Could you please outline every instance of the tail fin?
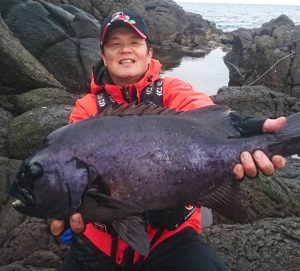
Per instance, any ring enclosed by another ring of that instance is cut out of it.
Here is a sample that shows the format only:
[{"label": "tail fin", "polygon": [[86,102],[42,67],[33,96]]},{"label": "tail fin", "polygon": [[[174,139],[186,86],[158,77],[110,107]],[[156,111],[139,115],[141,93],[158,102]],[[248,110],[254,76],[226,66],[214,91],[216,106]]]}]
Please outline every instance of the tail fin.
[{"label": "tail fin", "polygon": [[296,154],[300,154],[300,113],[296,113],[287,117],[287,123],[284,128],[279,131],[275,134],[275,138],[271,144],[269,145],[269,149],[272,155],[273,154],[279,154],[285,156],[290,156]]}]

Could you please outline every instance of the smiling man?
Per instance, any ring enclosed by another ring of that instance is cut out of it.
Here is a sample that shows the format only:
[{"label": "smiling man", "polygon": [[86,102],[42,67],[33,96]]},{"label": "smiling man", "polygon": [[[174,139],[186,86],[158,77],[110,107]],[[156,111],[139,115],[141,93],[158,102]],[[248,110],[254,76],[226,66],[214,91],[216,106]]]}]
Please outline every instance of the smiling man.
[{"label": "smiling man", "polygon": [[[91,93],[78,100],[70,117],[70,122],[79,121],[93,116],[102,111],[110,105],[150,102],[159,106],[180,110],[190,110],[214,104],[205,93],[194,90],[190,84],[174,78],[160,78],[161,64],[152,57],[153,50],[150,46],[150,37],[146,26],[138,14],[129,11],[116,13],[106,18],[101,27],[101,48],[102,60],[93,67],[93,75],[91,83]],[[140,255],[119,238],[111,225],[96,222],[85,225],[80,214],[74,214],[70,220],[71,229],[78,234],[73,235],[73,241],[70,252],[65,261],[62,270],[141,270],[145,271],[174,270],[182,271],[201,270],[219,271],[228,269],[211,249],[201,241],[200,235],[201,229],[200,217],[201,209],[190,206],[175,206],[166,210],[154,210],[145,214],[145,226],[151,245],[149,254],[145,256]],[[242,179],[244,174],[255,177],[259,168],[265,174],[273,174],[275,168],[280,168],[284,166],[286,160],[280,156],[274,156],[271,162],[261,151],[257,151],[253,156],[246,152],[241,154],[241,163],[234,167],[233,172],[237,179]],[[261,132],[274,131],[282,127],[285,122],[285,117],[274,120],[268,120],[261,124]],[[60,235],[64,228],[64,221],[53,220],[51,224],[51,230],[54,235]]]}]

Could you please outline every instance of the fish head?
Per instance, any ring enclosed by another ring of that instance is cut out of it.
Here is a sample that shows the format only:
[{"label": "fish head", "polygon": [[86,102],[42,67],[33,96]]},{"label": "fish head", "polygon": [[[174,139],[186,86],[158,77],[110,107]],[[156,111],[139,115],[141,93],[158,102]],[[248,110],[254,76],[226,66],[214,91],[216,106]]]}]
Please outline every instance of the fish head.
[{"label": "fish head", "polygon": [[12,206],[18,211],[26,215],[44,219],[46,218],[67,219],[70,215],[78,210],[81,204],[82,198],[88,185],[89,171],[86,165],[78,159],[64,153],[64,154],[54,151],[50,151],[46,149],[30,158],[26,159],[20,167],[18,171],[15,179],[10,188],[9,195],[17,199]]}]

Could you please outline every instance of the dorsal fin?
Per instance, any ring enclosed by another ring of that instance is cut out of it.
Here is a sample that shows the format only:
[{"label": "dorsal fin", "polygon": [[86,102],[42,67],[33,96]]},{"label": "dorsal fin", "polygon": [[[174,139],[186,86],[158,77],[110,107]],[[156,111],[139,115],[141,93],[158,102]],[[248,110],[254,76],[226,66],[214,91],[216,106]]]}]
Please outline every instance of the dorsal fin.
[{"label": "dorsal fin", "polygon": [[132,103],[128,105],[120,104],[116,106],[109,106],[97,115],[104,116],[116,116],[135,115],[172,115],[179,114],[183,111],[177,111],[174,109],[164,108],[160,106],[156,106],[156,105],[150,102],[145,102],[138,104]]}]

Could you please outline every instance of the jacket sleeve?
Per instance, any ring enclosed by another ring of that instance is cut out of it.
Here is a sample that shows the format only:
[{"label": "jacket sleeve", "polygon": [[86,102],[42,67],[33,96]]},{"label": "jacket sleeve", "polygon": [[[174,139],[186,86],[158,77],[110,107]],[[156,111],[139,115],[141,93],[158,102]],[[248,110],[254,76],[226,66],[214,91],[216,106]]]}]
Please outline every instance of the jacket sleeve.
[{"label": "jacket sleeve", "polygon": [[69,123],[80,121],[86,119],[95,115],[98,111],[95,95],[91,94],[88,94],[82,98],[77,100],[75,105],[74,108],[73,108],[69,118]]},{"label": "jacket sleeve", "polygon": [[210,97],[206,94],[202,92],[194,90],[191,85],[183,81],[173,78],[167,77],[164,79],[164,83],[163,102],[164,106],[173,109],[181,110],[186,111],[191,110],[205,106],[214,105],[214,104]]}]

